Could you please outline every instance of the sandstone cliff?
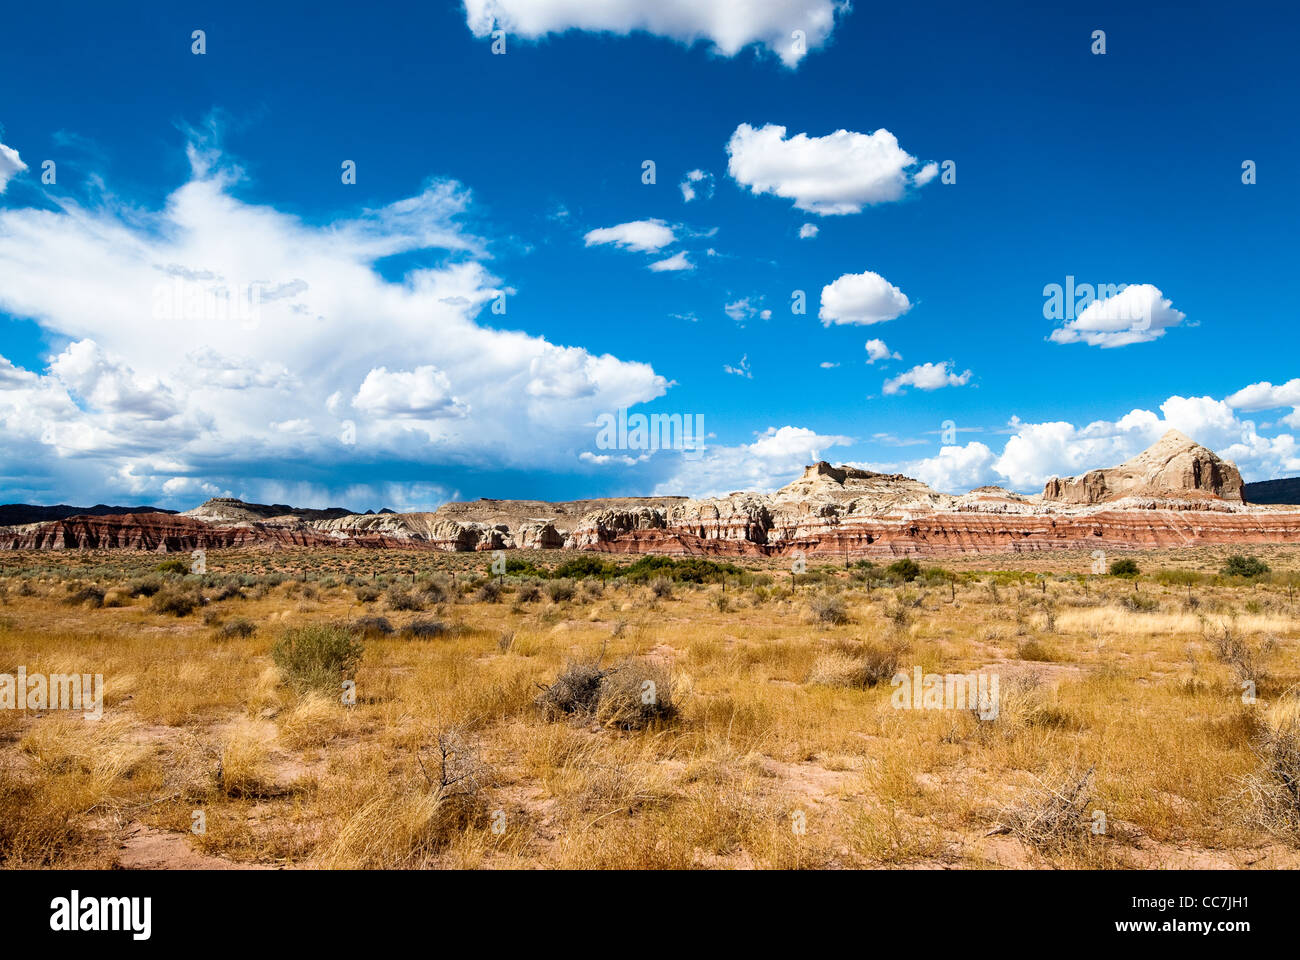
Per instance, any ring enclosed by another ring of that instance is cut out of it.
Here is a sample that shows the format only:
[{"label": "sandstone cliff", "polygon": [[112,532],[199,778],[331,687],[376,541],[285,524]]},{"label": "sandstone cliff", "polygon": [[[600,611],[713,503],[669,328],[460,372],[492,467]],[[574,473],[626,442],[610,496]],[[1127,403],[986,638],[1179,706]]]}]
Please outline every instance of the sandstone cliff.
[{"label": "sandstone cliff", "polygon": [[612,498],[563,502],[486,500],[446,504],[433,513],[352,514],[340,509],[306,510],[217,498],[184,515],[149,514],[85,517],[0,528],[0,549],[128,549],[172,551],[248,546],[419,548],[461,552],[506,549],[575,549],[611,552],[782,556],[798,550],[810,555],[888,557],[897,555],[1176,546],[1219,543],[1300,542],[1300,511],[1244,503],[1238,469],[1182,435],[1171,430],[1147,451],[1119,466],[1049,482],[1043,496],[1026,496],[986,486],[960,496],[940,493],[916,479],[818,462],[773,494],[741,493],[696,500],[683,497]]},{"label": "sandstone cliff", "polygon": [[1102,503],[1128,496],[1213,498],[1242,502],[1242,479],[1235,465],[1222,460],[1211,451],[1175,430],[1170,430],[1155,444],[1137,456],[1116,467],[1091,471],[1080,477],[1054,478],[1046,483],[1043,500],[1082,504]]}]

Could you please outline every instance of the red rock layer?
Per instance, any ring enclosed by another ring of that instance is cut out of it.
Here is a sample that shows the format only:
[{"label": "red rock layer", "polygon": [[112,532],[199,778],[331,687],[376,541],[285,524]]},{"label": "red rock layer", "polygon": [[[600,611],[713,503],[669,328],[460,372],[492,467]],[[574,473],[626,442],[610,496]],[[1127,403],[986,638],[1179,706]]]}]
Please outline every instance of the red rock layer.
[{"label": "red rock layer", "polygon": [[165,552],[185,552],[255,545],[277,544],[286,546],[327,547],[349,546],[379,548],[423,546],[432,547],[427,541],[411,542],[383,535],[340,537],[326,535],[312,529],[258,524],[219,526],[188,517],[157,513],[94,517],[76,517],[20,528],[0,528],[0,549],[24,550],[97,549],[123,549]]},{"label": "red rock layer", "polygon": [[619,553],[788,556],[799,550],[810,556],[890,557],[912,554],[935,556],[976,553],[1152,548],[1220,544],[1300,543],[1300,513],[1234,514],[1185,511],[1108,511],[1080,517],[959,514],[936,514],[905,521],[851,520],[818,528],[811,524],[802,525],[798,535],[781,538],[770,535],[764,544],[748,540],[707,538],[676,528],[635,530],[585,547],[590,550]]},{"label": "red rock layer", "polygon": [[[934,513],[907,520],[807,516],[796,524],[765,529],[762,524],[724,520],[654,526],[648,513],[640,527],[627,523],[591,523],[570,545],[580,549],[612,553],[650,553],[731,556],[787,556],[797,551],[820,556],[879,557],[1073,549],[1122,549],[1224,544],[1300,543],[1300,513],[1236,513],[1184,510],[1118,510],[1078,516],[963,513]],[[356,547],[381,549],[420,548],[459,552],[494,550],[510,545],[499,529],[452,529],[427,536],[368,532],[323,532],[316,527],[260,524],[216,525],[188,517],[155,513],[72,518],[18,528],[0,528],[0,549],[121,549],[172,552],[264,545],[322,548]],[[558,546],[555,531],[541,528],[531,541],[540,546]]]}]

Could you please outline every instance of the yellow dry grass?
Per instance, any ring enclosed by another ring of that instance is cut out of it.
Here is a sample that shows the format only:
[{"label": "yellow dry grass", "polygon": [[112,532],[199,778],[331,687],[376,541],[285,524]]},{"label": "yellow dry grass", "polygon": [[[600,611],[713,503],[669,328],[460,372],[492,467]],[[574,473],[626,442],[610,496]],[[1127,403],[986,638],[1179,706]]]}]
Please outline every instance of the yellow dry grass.
[{"label": "yellow dry grass", "polygon": [[[125,585],[148,571],[155,558],[12,556],[0,564],[0,671],[102,673],[105,715],[0,710],[0,862],[8,866],[110,866],[128,824],[186,833],[201,809],[208,831],[189,837],[196,849],[237,863],[338,868],[595,868],[975,866],[1296,866],[1300,848],[1238,803],[1241,783],[1260,771],[1260,731],[1284,727],[1300,714],[1300,617],[1283,586],[1219,583],[1187,589],[1139,584],[1149,611],[1127,609],[1133,584],[1104,576],[1082,584],[1067,567],[1042,582],[976,571],[956,584],[867,585],[833,569],[792,593],[784,580],[727,586],[675,584],[669,595],[614,581],[563,601],[521,600],[508,580],[499,602],[473,598],[482,558],[337,554],[208,554],[210,570],[259,577],[276,567],[312,582],[259,582],[181,618],[156,612]],[[600,712],[547,722],[534,701],[570,664],[596,662],[643,664],[647,677],[668,677],[675,715],[629,729]],[[297,693],[285,684],[269,653],[281,629],[383,615],[394,631],[371,630],[350,701],[344,688]],[[1001,712],[991,721],[967,709],[897,710],[890,681],[863,683],[862,664],[882,651],[899,651],[898,670],[942,674],[993,671],[1001,680]],[[1043,847],[996,831],[1007,815],[1073,772],[1092,769],[1087,811],[1104,813],[1107,831]],[[357,599],[356,583],[411,583],[434,567],[457,580],[448,599],[411,612]],[[1226,625],[1246,645],[1261,673],[1256,703],[1244,702],[1240,671],[1217,655],[1214,634]],[[73,607],[60,602],[74,578],[119,591],[120,607]],[[812,598],[824,590],[841,600],[849,622],[810,622]],[[412,621],[433,619],[449,629],[423,640],[403,632]],[[257,625],[251,637],[221,631],[235,617]],[[456,750],[444,758],[438,736],[451,732]]]}]

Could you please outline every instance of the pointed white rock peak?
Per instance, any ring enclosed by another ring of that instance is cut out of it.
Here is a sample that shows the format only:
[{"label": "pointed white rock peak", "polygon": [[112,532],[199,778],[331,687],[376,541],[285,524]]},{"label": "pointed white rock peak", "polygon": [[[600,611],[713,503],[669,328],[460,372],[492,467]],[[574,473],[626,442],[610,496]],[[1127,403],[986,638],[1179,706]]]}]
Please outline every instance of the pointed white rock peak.
[{"label": "pointed white rock peak", "polygon": [[1169,429],[1155,444],[1116,467],[1090,471],[1080,477],[1054,478],[1045,485],[1043,500],[1083,504],[1098,503],[1131,496],[1139,496],[1183,499],[1218,499],[1242,502],[1242,479],[1235,464],[1223,460],[1212,451],[1175,429]]}]

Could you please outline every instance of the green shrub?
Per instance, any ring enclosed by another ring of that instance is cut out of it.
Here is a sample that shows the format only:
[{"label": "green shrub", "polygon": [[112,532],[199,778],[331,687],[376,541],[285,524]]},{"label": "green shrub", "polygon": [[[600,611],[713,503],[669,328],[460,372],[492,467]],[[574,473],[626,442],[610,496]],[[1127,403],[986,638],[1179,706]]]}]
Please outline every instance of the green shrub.
[{"label": "green shrub", "polygon": [[885,569],[886,574],[894,578],[900,579],[904,582],[913,582],[921,573],[921,567],[913,559],[905,557],[888,565]]},{"label": "green shrub", "polygon": [[578,579],[591,578],[601,578],[609,575],[617,569],[615,565],[597,557],[591,556],[583,556],[565,562],[556,567],[552,572],[552,576],[556,578]]},{"label": "green shrub", "polygon": [[212,601],[222,601],[230,599],[245,599],[237,579],[231,579],[222,583],[211,596]]},{"label": "green shrub", "polygon": [[1174,569],[1162,569],[1155,574],[1154,579],[1163,586],[1191,586],[1200,584],[1204,578],[1199,573],[1190,570]]},{"label": "green shrub", "polygon": [[199,599],[195,594],[172,587],[167,587],[154,594],[151,603],[151,608],[154,612],[168,614],[178,617],[184,617],[191,613],[199,604]]},{"label": "green shrub", "polygon": [[1221,570],[1223,575],[1250,578],[1260,577],[1270,572],[1270,567],[1263,561],[1256,557],[1234,554],[1228,558]]},{"label": "green shrub", "polygon": [[157,564],[154,568],[158,573],[165,574],[175,574],[183,576],[190,573],[190,561],[180,558],[173,558]]},{"label": "green shrub", "polygon": [[545,591],[552,602],[558,603],[572,599],[575,593],[575,588],[573,582],[569,580],[554,580],[547,583],[545,587]]},{"label": "green shrub", "polygon": [[418,594],[426,603],[437,604],[445,602],[450,588],[448,584],[441,579],[429,579],[419,583],[417,590]]},{"label": "green shrub", "polygon": [[1140,569],[1136,561],[1130,558],[1123,558],[1111,562],[1109,566],[1109,573],[1111,576],[1126,577],[1132,577],[1136,576],[1140,573]]},{"label": "green shrub", "polygon": [[131,596],[151,597],[158,593],[164,585],[162,578],[155,575],[129,581],[126,589]]},{"label": "green shrub", "polygon": [[299,691],[315,689],[330,692],[337,690],[341,682],[352,677],[364,651],[363,645],[355,631],[339,624],[315,624],[287,630],[275,643],[271,652],[272,659],[286,682]]},{"label": "green shrub", "polygon": [[697,557],[690,557],[677,560],[670,557],[657,555],[645,555],[627,567],[611,570],[633,583],[646,582],[660,577],[676,581],[700,583],[721,581],[724,576],[739,576],[745,572],[733,564],[717,562]]},{"label": "green shrub", "polygon": [[1120,603],[1124,608],[1133,612],[1141,612],[1145,613],[1154,612],[1159,609],[1159,604],[1156,598],[1137,593],[1133,593],[1121,598]]}]

